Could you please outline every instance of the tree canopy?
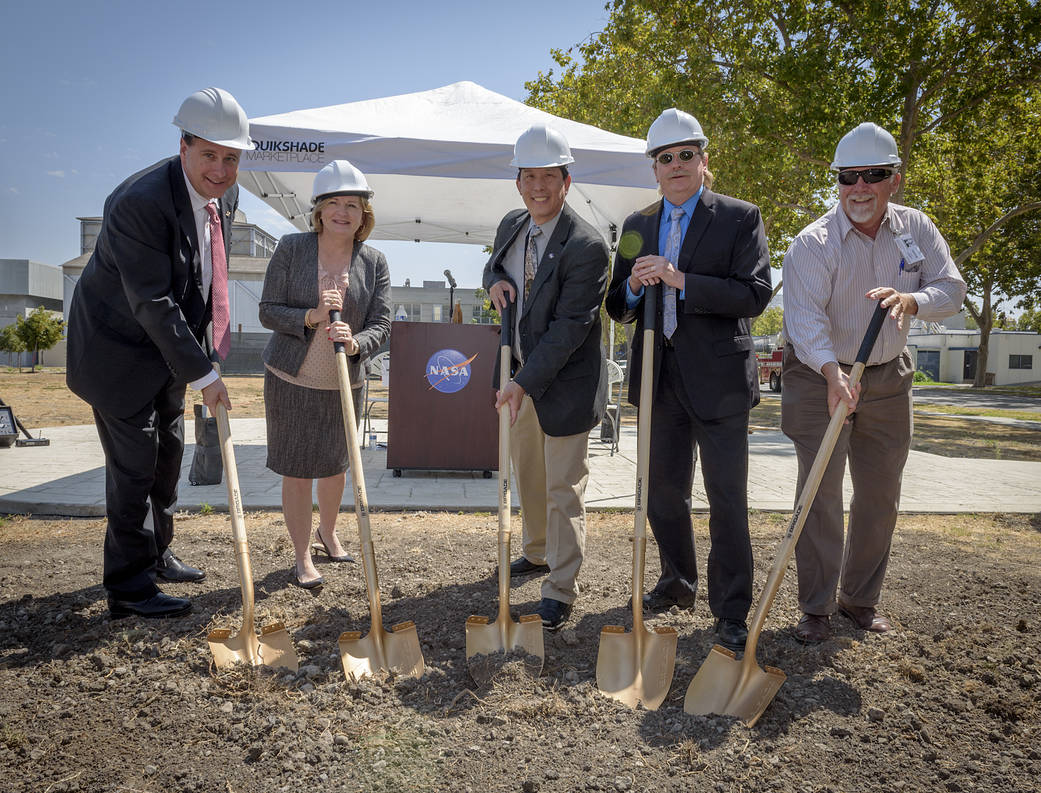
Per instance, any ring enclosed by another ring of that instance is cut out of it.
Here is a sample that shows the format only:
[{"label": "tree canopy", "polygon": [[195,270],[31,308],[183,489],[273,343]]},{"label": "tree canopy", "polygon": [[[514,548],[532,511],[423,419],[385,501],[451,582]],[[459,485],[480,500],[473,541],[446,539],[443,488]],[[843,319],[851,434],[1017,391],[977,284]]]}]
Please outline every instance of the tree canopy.
[{"label": "tree canopy", "polygon": [[866,0],[856,3],[839,0],[613,0],[606,28],[571,50],[553,52],[559,68],[528,82],[529,102],[552,112],[641,138],[660,111],[673,105],[696,115],[705,130],[716,189],[761,206],[776,266],[794,234],[837,199],[829,164],[840,137],[862,121],[874,121],[894,133],[902,159],[902,185],[896,200],[922,209],[936,221],[977,300],[968,307],[985,320],[997,292],[1016,297],[1037,294],[1039,191],[1038,128],[1041,96],[1041,8],[1035,0]]}]

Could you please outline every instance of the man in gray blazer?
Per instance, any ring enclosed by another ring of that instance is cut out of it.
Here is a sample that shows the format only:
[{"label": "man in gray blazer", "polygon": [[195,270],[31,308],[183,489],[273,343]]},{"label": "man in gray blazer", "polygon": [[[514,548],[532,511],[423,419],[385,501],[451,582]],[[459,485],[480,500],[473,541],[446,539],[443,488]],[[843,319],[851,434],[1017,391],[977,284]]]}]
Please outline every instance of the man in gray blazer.
[{"label": "man in gray blazer", "polygon": [[104,581],[112,616],[173,617],[190,611],[190,601],[160,592],[155,577],[171,581],[198,581],[205,573],[182,563],[169,549],[183,448],[183,417],[186,383],[201,391],[206,406],[214,412],[218,403],[232,407],[224,384],[213,369],[206,332],[214,313],[210,284],[224,284],[218,349],[225,355],[229,338],[226,295],[227,263],[237,199],[237,167],[242,150],[252,148],[246,114],[229,93],[212,87],[189,96],[173,120],[182,132],[179,156],[165,159],[129,177],[107,198],[96,247],[77,285],[69,310],[67,381],[69,388],[91,405],[106,459],[106,511],[108,520],[104,556]]},{"label": "man in gray blazer", "polygon": [[577,594],[575,582],[583,559],[585,536],[584,492],[588,478],[588,432],[602,420],[606,403],[607,379],[601,344],[600,307],[608,281],[608,251],[602,236],[564,203],[571,179],[566,166],[574,161],[564,135],[544,125],[535,125],[519,136],[512,165],[518,167],[517,187],[527,209],[508,212],[498,227],[491,257],[485,267],[483,284],[497,310],[512,302],[515,327],[511,381],[498,384],[496,409],[508,404],[511,414],[511,457],[516,475],[523,517],[523,555],[511,564],[512,577],[548,572],[538,610],[545,628],[555,632],[567,621]]}]

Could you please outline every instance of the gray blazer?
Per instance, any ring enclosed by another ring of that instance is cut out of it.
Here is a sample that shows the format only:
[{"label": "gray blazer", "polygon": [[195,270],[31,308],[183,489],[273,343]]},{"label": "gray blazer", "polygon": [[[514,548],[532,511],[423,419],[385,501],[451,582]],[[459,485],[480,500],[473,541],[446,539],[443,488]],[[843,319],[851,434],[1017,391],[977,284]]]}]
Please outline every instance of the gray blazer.
[{"label": "gray blazer", "polygon": [[[318,237],[315,232],[288,234],[282,237],[267,267],[259,310],[260,324],[274,332],[263,353],[264,363],[295,376],[303,362],[315,330],[305,327],[306,312],[318,304]],[[392,307],[389,270],[382,252],[361,243],[355,244],[349,271],[349,282],[341,317],[349,326],[359,346],[358,355],[348,356],[349,375],[353,389],[363,386],[362,363],[380,348],[390,335]]]},{"label": "gray blazer", "polygon": [[[599,311],[608,281],[608,249],[601,235],[565,203],[554,231],[549,240],[518,323],[518,333],[525,364],[513,377],[530,396],[544,434],[560,437],[588,431],[602,420],[605,412],[607,389],[607,372],[601,345],[601,325]],[[510,246],[531,220],[527,210],[514,210],[507,214],[498,227],[492,253],[483,273],[483,286],[487,290],[498,281],[506,280],[516,288],[504,268],[503,261]],[[499,367],[497,358],[493,385],[498,385]]]}]

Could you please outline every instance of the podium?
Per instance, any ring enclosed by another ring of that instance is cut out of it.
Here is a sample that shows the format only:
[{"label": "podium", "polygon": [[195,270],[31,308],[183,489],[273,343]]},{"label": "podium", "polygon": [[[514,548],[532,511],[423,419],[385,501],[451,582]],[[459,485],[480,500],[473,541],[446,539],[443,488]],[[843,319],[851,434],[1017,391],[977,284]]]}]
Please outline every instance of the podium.
[{"label": "podium", "polygon": [[498,418],[494,406],[495,393],[492,382],[500,336],[499,326],[394,321],[390,338],[391,359],[388,410],[387,468],[397,477],[406,469],[482,471],[487,479],[498,469]]}]

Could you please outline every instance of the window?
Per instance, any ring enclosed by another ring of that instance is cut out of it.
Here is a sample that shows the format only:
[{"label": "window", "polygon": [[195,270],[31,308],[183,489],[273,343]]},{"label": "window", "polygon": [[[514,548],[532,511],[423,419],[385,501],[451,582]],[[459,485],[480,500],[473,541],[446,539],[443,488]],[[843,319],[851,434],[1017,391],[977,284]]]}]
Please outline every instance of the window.
[{"label": "window", "polygon": [[1009,370],[1032,370],[1032,355],[1010,354],[1009,357]]},{"label": "window", "polygon": [[416,303],[403,303],[397,305],[392,318],[397,321],[421,321],[421,313],[420,304]]},{"label": "window", "polygon": [[432,310],[432,322],[443,322],[443,306],[439,304],[435,304],[431,306]]}]

